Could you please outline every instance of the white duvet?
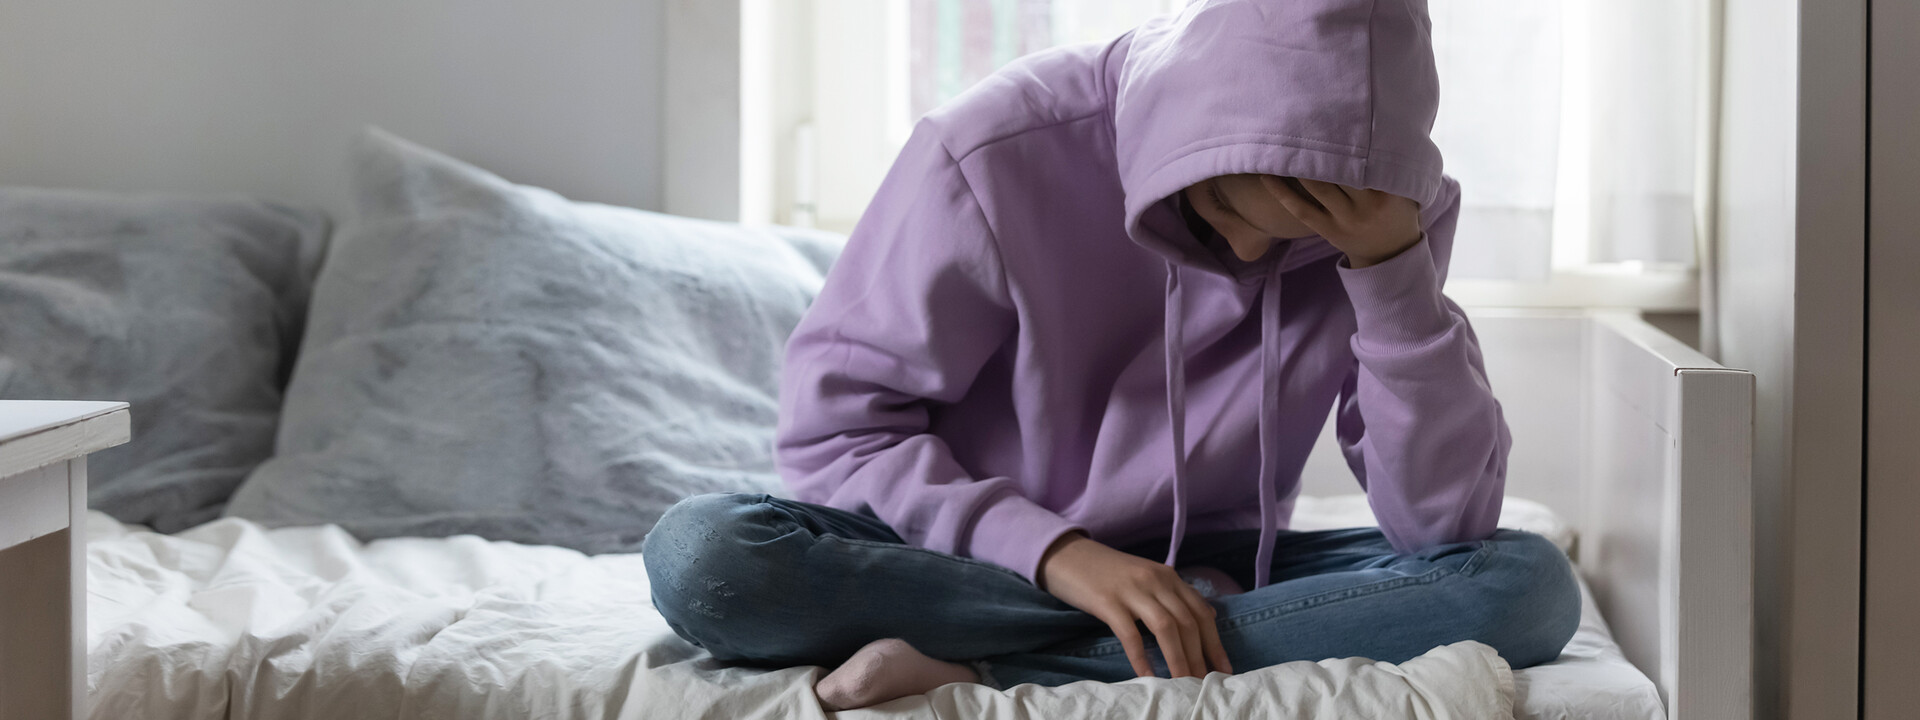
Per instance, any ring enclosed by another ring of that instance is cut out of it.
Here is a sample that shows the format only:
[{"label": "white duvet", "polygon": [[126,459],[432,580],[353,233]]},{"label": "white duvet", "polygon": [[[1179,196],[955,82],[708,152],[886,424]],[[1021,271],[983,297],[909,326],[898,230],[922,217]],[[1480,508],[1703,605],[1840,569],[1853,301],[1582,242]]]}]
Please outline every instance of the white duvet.
[{"label": "white duvet", "polygon": [[810,690],[819,668],[764,670],[724,667],[673,635],[651,605],[640,555],[585,556],[570,550],[457,537],[389,539],[363,545],[334,526],[269,530],[240,519],[224,519],[171,536],[152,533],[93,512],[89,523],[88,678],[94,718],[836,718],[855,720],[912,717],[1046,718],[1087,716],[1141,718],[1274,717],[1542,718],[1663,718],[1651,684],[1622,659],[1589,602],[1579,635],[1557,663],[1514,673],[1487,646],[1461,642],[1397,666],[1354,659],[1299,663],[1201,680],[1143,679],[1118,684],[1080,683],[1059,688],[1022,686],[1003,693],[975,685],[953,685],[875,708],[829,716],[821,711]]}]

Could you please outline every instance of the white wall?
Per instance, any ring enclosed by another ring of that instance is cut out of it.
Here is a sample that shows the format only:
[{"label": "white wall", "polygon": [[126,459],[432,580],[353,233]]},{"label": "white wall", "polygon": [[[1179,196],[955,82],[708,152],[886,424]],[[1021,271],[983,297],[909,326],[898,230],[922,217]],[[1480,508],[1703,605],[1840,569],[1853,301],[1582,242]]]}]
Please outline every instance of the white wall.
[{"label": "white wall", "polygon": [[[1503,405],[1513,443],[1508,463],[1506,495],[1540,502],[1573,522],[1585,516],[1580,484],[1566,479],[1583,475],[1586,458],[1582,455],[1584,432],[1568,428],[1586,422],[1580,410],[1588,380],[1585,373],[1587,325],[1566,319],[1579,316],[1580,311],[1468,308],[1469,316],[1482,348],[1490,384]],[[1340,452],[1331,417],[1325,424],[1302,472],[1302,494],[1322,496],[1362,492]]]},{"label": "white wall", "polygon": [[666,213],[735,222],[741,219],[742,203],[742,2],[735,0],[666,0],[664,54],[664,205]]},{"label": "white wall", "polygon": [[545,186],[572,197],[658,209],[663,207],[663,0],[305,0],[5,0],[0,3],[0,183],[124,190],[239,191],[285,201],[316,202],[340,211],[346,200],[343,150],[361,124],[373,123],[521,182]]},{"label": "white wall", "polygon": [[1755,438],[1756,717],[1833,718],[1855,717],[1858,595],[1863,238],[1861,212],[1864,175],[1863,1],[1839,0],[1804,4],[1795,0],[1726,0],[1718,204],[1718,361],[1754,372],[1758,383]]}]

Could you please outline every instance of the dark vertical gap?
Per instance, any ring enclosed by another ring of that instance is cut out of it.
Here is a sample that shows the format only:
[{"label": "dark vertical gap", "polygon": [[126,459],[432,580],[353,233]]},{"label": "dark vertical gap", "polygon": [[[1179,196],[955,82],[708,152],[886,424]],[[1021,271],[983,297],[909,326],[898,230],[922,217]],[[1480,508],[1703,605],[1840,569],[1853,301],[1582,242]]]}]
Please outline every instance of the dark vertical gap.
[{"label": "dark vertical gap", "polygon": [[1862,359],[1863,365],[1861,394],[1862,404],[1860,446],[1861,460],[1859,589],[1857,615],[1856,702],[1857,716],[1864,720],[1867,712],[1867,613],[1868,607],[1869,495],[1870,412],[1873,363],[1871,353],[1872,273],[1872,166],[1873,42],[1872,17],[1875,0],[1864,0],[1864,61],[1865,79],[1863,157],[1863,223],[1862,227],[1863,263]]}]

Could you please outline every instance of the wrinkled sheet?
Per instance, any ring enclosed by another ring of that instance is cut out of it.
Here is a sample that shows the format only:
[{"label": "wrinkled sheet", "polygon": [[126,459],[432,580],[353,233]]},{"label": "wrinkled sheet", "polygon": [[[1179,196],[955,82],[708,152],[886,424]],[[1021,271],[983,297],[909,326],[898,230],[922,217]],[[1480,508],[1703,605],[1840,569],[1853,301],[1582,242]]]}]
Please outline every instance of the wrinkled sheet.
[{"label": "wrinkled sheet", "polygon": [[89,680],[95,718],[842,718],[849,720],[937,717],[1036,718],[1084,716],[1151,718],[1237,717],[1252,709],[1273,718],[1408,716],[1422,718],[1661,718],[1651,683],[1623,660],[1589,600],[1579,634],[1559,662],[1511,674],[1491,650],[1474,642],[1448,646],[1398,666],[1355,659],[1292,664],[1203,680],[1144,679],[1117,684],[1080,683],[1060,688],[1023,686],[1003,693],[978,685],[954,685],[866,710],[825,715],[809,690],[820,668],[769,670],[724,667],[674,635],[651,606],[640,555],[587,555],[561,548],[486,541],[473,537],[388,539],[362,544],[335,526],[266,529],[243,519],[226,518],[169,537],[92,513],[89,528]]}]

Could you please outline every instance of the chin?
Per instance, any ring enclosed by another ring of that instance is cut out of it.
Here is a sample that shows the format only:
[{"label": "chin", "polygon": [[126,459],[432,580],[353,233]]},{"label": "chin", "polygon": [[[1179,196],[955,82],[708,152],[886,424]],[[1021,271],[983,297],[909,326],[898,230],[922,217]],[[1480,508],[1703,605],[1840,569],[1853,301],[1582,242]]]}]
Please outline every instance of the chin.
[{"label": "chin", "polygon": [[1257,250],[1250,253],[1242,250],[1238,248],[1234,248],[1234,255],[1244,262],[1253,262],[1258,260],[1271,252],[1273,246],[1271,243]]}]

